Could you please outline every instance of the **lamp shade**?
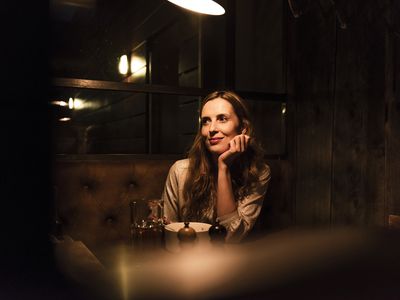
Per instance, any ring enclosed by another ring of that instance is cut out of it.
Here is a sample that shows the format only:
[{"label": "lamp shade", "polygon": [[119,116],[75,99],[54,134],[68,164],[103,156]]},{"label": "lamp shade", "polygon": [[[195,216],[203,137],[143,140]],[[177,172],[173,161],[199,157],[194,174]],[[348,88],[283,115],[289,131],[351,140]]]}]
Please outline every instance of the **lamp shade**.
[{"label": "lamp shade", "polygon": [[204,14],[213,15],[222,15],[225,13],[225,9],[219,4],[212,0],[167,0],[170,2],[174,4],[189,10],[200,13]]}]

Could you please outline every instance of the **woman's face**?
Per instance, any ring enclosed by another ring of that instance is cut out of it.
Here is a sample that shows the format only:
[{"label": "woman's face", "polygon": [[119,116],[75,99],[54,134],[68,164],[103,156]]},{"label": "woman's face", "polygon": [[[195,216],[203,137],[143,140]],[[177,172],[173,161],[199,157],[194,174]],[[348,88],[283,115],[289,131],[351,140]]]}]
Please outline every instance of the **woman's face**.
[{"label": "woman's face", "polygon": [[239,119],[235,112],[233,106],[226,100],[221,98],[217,98],[207,102],[203,107],[201,114],[201,133],[205,140],[205,144],[208,150],[213,154],[221,154],[229,149],[229,143],[236,135],[240,134],[239,129]]}]

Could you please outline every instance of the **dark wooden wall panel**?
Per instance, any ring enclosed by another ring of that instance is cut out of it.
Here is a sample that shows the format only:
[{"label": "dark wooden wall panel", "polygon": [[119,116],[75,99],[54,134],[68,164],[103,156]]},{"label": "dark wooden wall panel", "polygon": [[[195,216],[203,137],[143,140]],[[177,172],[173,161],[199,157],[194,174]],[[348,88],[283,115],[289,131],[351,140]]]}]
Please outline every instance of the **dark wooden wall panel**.
[{"label": "dark wooden wall panel", "polygon": [[178,73],[180,74],[189,70],[197,69],[198,67],[198,35],[196,31],[193,32],[197,34],[186,40],[184,40],[181,44],[180,50],[179,53],[179,60]]},{"label": "dark wooden wall panel", "polygon": [[292,74],[290,80],[292,96],[296,107],[296,149],[296,161],[295,170],[296,174],[295,195],[296,223],[301,226],[315,226],[330,224],[331,186],[332,129],[332,104],[335,39],[335,19],[334,14],[327,15],[323,14],[317,2],[309,2],[310,6],[307,14],[298,19],[294,19],[292,15],[289,15],[289,27],[291,40],[288,41],[288,45]]},{"label": "dark wooden wall panel", "polygon": [[266,154],[275,155],[284,154],[284,142],[281,137],[282,132],[284,123],[282,121],[283,116],[282,113],[282,103],[279,102],[251,100],[247,99],[254,119],[254,124],[257,135],[264,149]]},{"label": "dark wooden wall panel", "polygon": [[152,139],[153,150],[152,148],[152,153],[174,154],[178,153],[179,134],[180,132],[179,126],[178,96],[172,95],[152,95],[153,109]]},{"label": "dark wooden wall panel", "polygon": [[285,91],[284,55],[283,42],[284,37],[283,32],[284,16],[283,1],[279,0],[254,0],[250,1],[236,1],[235,36],[236,43],[235,48],[235,64],[236,68],[235,73],[235,87],[240,90],[250,90],[281,93]]},{"label": "dark wooden wall panel", "polygon": [[192,134],[197,132],[198,126],[198,111],[199,103],[196,101],[194,102],[182,104],[179,105],[179,119],[178,121],[181,134]]},{"label": "dark wooden wall panel", "polygon": [[214,16],[202,16],[202,29],[203,51],[202,56],[203,72],[202,77],[203,87],[215,89],[226,87],[226,76],[225,72],[226,58],[226,43],[225,39],[226,33],[226,16],[224,15],[217,18]]},{"label": "dark wooden wall panel", "polygon": [[[197,19],[195,30],[193,30],[191,37],[182,41],[180,49],[179,60],[179,86],[185,86],[200,87],[199,47],[199,33],[200,19]],[[198,118],[199,98],[190,96],[181,96],[177,98],[179,104],[177,108],[178,114],[178,142],[176,146],[176,153],[186,153],[192,144],[197,131]]]},{"label": "dark wooden wall panel", "polygon": [[386,88],[388,108],[388,119],[386,124],[387,140],[387,158],[386,162],[387,172],[387,215],[393,214],[400,215],[400,17],[400,1],[393,1],[389,12],[388,10],[389,19],[394,27],[387,30],[387,44],[389,49],[387,59],[387,84]]},{"label": "dark wooden wall panel", "polygon": [[195,136],[195,134],[180,134],[178,143],[180,154],[181,154],[185,155],[188,151],[193,143]]},{"label": "dark wooden wall panel", "polygon": [[151,53],[151,83],[155,84],[178,86],[178,82],[179,38],[179,30],[178,23],[173,23],[160,31],[157,35],[152,38]]},{"label": "dark wooden wall panel", "polygon": [[191,96],[179,96],[179,102],[180,104],[189,103],[197,101],[200,101],[201,99],[201,97]]},{"label": "dark wooden wall panel", "polygon": [[193,70],[183,73],[179,74],[179,84],[180,86],[191,87],[198,87],[199,78],[199,74],[198,69],[193,69]]},{"label": "dark wooden wall panel", "polygon": [[379,7],[376,1],[365,1],[361,2],[349,2],[341,6],[342,12],[349,23],[347,29],[338,31],[336,70],[334,155],[333,177],[334,181],[334,196],[332,206],[332,223],[339,225],[384,225],[385,149],[384,118],[385,112],[384,96],[385,64],[385,31],[381,17],[378,13]]},{"label": "dark wooden wall panel", "polygon": [[272,159],[267,161],[271,171],[271,180],[264,201],[263,206],[257,226],[261,232],[271,232],[288,228],[294,224],[294,217],[292,197],[291,193],[292,187],[290,181],[290,166],[288,160],[275,160]]}]

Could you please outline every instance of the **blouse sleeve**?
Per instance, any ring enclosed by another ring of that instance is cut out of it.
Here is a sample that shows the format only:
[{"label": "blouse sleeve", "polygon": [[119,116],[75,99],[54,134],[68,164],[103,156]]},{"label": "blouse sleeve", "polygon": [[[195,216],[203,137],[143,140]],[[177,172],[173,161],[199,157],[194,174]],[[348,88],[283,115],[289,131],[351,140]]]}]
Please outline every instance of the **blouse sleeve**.
[{"label": "blouse sleeve", "polygon": [[168,174],[164,188],[163,195],[162,193],[162,198],[164,205],[164,217],[170,222],[177,222],[179,218],[179,180],[177,172],[177,163],[175,162],[171,167]]},{"label": "blouse sleeve", "polygon": [[228,233],[226,239],[227,242],[239,242],[247,235],[254,225],[260,213],[265,195],[270,179],[270,169],[266,164],[266,167],[261,174],[258,182],[251,190],[248,195],[243,198],[242,200],[238,201],[237,210],[231,213],[219,217],[220,223],[222,225],[227,229]]}]

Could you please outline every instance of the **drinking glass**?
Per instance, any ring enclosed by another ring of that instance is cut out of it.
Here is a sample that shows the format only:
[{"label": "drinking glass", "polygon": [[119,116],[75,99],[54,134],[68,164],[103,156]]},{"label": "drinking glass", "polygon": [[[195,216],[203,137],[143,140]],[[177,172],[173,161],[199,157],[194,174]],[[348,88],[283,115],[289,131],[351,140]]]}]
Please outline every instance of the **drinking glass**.
[{"label": "drinking glass", "polygon": [[142,251],[157,250],[163,246],[164,240],[163,208],[162,200],[158,199],[142,199],[140,200],[134,200],[130,201],[131,226],[130,225],[131,233],[131,244],[134,250]]}]

